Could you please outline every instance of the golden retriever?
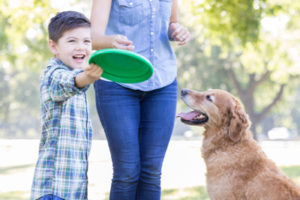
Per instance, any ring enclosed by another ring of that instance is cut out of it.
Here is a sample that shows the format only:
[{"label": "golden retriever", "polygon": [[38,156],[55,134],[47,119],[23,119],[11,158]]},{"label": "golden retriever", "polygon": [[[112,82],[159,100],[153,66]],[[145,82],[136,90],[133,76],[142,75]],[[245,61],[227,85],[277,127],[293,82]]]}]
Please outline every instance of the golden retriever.
[{"label": "golden retriever", "polygon": [[187,113],[180,113],[181,121],[190,125],[199,125],[205,127],[204,137],[202,147],[202,155],[206,164],[207,170],[206,178],[207,182],[207,191],[211,200],[300,200],[300,189],[288,177],[281,172],[271,160],[269,160],[258,144],[253,138],[249,129],[250,122],[240,103],[234,96],[227,92],[222,90],[213,89],[203,92],[199,92],[192,90],[183,89],[181,92],[181,99],[194,111]]}]

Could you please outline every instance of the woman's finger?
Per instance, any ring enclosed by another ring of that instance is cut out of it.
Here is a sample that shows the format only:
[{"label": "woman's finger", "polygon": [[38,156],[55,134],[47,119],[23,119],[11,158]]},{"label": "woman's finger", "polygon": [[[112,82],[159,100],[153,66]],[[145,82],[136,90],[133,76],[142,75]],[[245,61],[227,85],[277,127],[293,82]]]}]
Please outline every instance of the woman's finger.
[{"label": "woman's finger", "polygon": [[182,26],[178,24],[176,27],[176,28],[173,32],[171,36],[173,38],[177,38],[180,33],[182,30]]},{"label": "woman's finger", "polygon": [[134,48],[134,46],[132,44],[128,45],[117,43],[114,45],[115,48],[120,49],[129,50],[133,50]]},{"label": "woman's finger", "polygon": [[117,35],[115,38],[114,42],[113,43],[113,47],[115,48],[127,50],[133,50],[134,48],[133,43],[130,39],[129,41],[126,36],[121,35]]}]

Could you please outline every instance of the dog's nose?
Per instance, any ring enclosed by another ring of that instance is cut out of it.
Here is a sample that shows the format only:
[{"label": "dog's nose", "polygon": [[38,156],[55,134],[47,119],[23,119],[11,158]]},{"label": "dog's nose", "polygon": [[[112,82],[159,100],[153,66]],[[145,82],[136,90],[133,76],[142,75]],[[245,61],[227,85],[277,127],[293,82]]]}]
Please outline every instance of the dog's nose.
[{"label": "dog's nose", "polygon": [[188,89],[182,89],[181,92],[181,96],[184,96],[188,94]]}]

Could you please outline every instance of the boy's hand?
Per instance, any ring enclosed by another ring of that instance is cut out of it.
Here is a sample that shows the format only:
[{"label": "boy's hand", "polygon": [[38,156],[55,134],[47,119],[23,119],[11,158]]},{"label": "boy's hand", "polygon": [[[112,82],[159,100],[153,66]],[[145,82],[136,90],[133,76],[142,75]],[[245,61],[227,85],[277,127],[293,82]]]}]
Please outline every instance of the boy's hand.
[{"label": "boy's hand", "polygon": [[94,82],[94,81],[98,80],[101,76],[103,72],[103,69],[99,66],[95,64],[91,63],[93,64],[91,64],[87,67],[84,70],[84,72],[89,79]]},{"label": "boy's hand", "polygon": [[84,71],[78,74],[75,78],[75,84],[78,88],[82,88],[94,82],[100,78],[103,72],[103,69],[95,64],[90,64],[90,65],[86,67],[83,69]]},{"label": "boy's hand", "polygon": [[170,23],[169,28],[170,37],[175,41],[177,41],[179,46],[186,44],[190,39],[190,34],[187,28],[178,23],[172,22],[174,23]]}]

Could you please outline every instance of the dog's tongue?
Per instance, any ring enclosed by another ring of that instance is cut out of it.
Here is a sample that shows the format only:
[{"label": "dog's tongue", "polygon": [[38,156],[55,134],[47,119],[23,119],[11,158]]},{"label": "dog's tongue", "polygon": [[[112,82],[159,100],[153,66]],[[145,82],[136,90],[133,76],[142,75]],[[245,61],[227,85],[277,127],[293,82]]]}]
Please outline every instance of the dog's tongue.
[{"label": "dog's tongue", "polygon": [[199,116],[199,112],[195,111],[190,111],[192,112],[185,113],[181,113],[177,114],[177,117],[180,117],[185,120],[191,120],[197,116],[198,114]]}]

